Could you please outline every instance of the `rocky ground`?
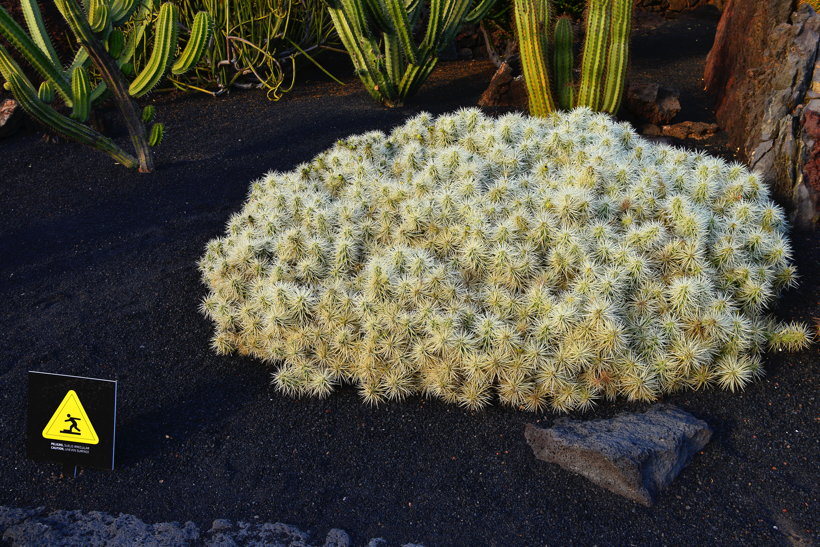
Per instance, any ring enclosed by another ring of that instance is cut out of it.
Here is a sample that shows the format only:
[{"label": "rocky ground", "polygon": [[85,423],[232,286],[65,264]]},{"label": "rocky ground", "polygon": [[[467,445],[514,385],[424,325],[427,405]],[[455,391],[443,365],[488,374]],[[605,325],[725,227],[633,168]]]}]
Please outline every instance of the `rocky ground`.
[{"label": "rocky ground", "polygon": [[[195,265],[208,240],[222,232],[229,215],[240,208],[250,181],[273,169],[288,170],[347,135],[378,128],[385,131],[422,109],[438,113],[475,103],[495,69],[489,62],[445,63],[409,107],[390,111],[374,105],[348,70],[344,88],[318,80],[308,81],[280,102],[271,104],[260,93],[237,93],[215,100],[202,96],[157,96],[159,117],[168,124],[168,136],[158,155],[158,172],[148,176],[126,171],[95,152],[75,145],[45,143],[37,130],[0,141],[0,333],[0,410],[4,437],[0,447],[0,504],[8,508],[45,507],[4,531],[74,519],[105,527],[121,518],[148,534],[167,529],[147,522],[192,521],[173,529],[208,539],[215,519],[230,519],[234,533],[244,528],[238,522],[286,522],[299,528],[293,539],[319,545],[330,529],[343,527],[357,546],[379,536],[394,546],[409,541],[427,545],[636,544],[809,545],[817,541],[819,447],[816,378],[817,346],[803,353],[766,355],[767,376],[738,394],[717,391],[680,393],[665,399],[706,421],[714,431],[712,439],[650,508],[634,504],[534,457],[522,433],[527,422],[549,427],[555,417],[495,407],[475,414],[444,403],[416,398],[374,409],[362,404],[353,389],[342,389],[326,400],[284,398],[269,385],[270,368],[250,358],[215,356],[208,347],[212,326],[196,310],[204,291]],[[117,468],[113,473],[83,470],[76,479],[64,477],[59,466],[27,461],[24,446],[26,373],[30,369],[120,380]],[[680,87],[682,110],[675,121],[715,121],[700,79],[718,14],[708,10],[683,15],[635,38],[633,77]],[[794,234],[795,259],[802,276],[800,289],[787,293],[776,311],[781,318],[808,321],[820,313],[820,245],[815,234]],[[680,142],[732,157],[717,135],[712,140]],[[604,404],[586,417],[605,417],[644,405]],[[50,515],[53,510],[84,511]]]},{"label": "rocky ground", "polygon": [[[105,545],[111,547],[142,545],[171,546],[188,545],[200,545],[204,547],[229,547],[240,545],[290,547],[350,547],[352,543],[350,536],[343,530],[334,528],[328,531],[323,540],[315,538],[293,526],[280,523],[267,523],[242,521],[235,522],[225,519],[215,519],[207,529],[200,529],[193,521],[147,524],[135,516],[123,514],[115,516],[103,512],[59,511],[48,512],[45,508],[21,509],[0,506],[0,530],[4,530],[0,541],[13,546],[48,545]],[[382,538],[374,538],[364,543],[368,547],[383,547],[388,543]],[[415,544],[404,544],[403,547],[423,547]]]}]

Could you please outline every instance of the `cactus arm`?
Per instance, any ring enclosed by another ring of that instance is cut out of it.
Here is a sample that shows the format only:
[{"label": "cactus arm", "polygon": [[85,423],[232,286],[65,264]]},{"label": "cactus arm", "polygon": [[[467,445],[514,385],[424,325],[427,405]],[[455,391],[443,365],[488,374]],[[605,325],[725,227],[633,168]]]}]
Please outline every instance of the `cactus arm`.
[{"label": "cactus arm", "polygon": [[409,0],[404,4],[408,14],[410,27],[411,29],[415,26],[419,19],[421,14],[422,9],[420,9],[423,4],[420,0]]},{"label": "cactus arm", "polygon": [[429,56],[423,65],[410,65],[406,71],[400,84],[399,89],[400,97],[405,98],[414,95],[433,71],[438,61],[438,57],[434,56]]},{"label": "cactus arm", "polygon": [[573,50],[573,32],[571,19],[567,17],[559,17],[556,23],[554,35],[554,65],[555,86],[559,108],[566,110],[572,109],[574,105]]},{"label": "cactus arm", "polygon": [[450,0],[450,7],[444,21],[442,32],[437,41],[437,46],[435,49],[436,54],[440,53],[445,47],[454,41],[457,33],[466,15],[470,5],[469,1],[461,0]]},{"label": "cactus arm", "polygon": [[603,78],[606,62],[610,25],[609,0],[589,0],[586,31],[582,63],[581,81],[578,96],[578,106],[587,106],[593,110],[599,111],[601,106],[603,86]]},{"label": "cactus arm", "polygon": [[99,71],[105,84],[111,92],[123,118],[135,150],[140,172],[153,172],[153,154],[147,141],[146,131],[135,103],[131,100],[118,63],[107,54],[102,45],[94,35],[85,19],[83,12],[76,0],[55,0],[56,5],[83,47],[87,50],[89,55]]},{"label": "cactus arm", "polygon": [[543,117],[556,110],[556,106],[552,93],[547,60],[549,19],[550,15],[548,2],[544,0],[515,0],[514,7],[516,28],[517,30],[522,68],[528,93],[530,114],[534,116]]},{"label": "cactus arm", "polygon": [[102,135],[96,131],[61,114],[39,99],[36,91],[4,47],[0,44],[0,73],[9,84],[13,94],[25,111],[36,120],[61,135],[69,139],[95,148],[108,154],[117,161],[129,169],[137,166],[137,160],[119,147],[110,139]]},{"label": "cactus arm", "polygon": [[154,47],[150,57],[145,67],[134,79],[129,88],[129,93],[136,98],[143,96],[155,87],[167,70],[177,46],[178,7],[167,1],[161,6],[159,16],[155,26],[155,36]]},{"label": "cactus arm", "polygon": [[379,87],[373,77],[373,67],[369,64],[364,51],[356,37],[350,23],[350,19],[343,6],[340,4],[333,3],[328,5],[328,12],[336,30],[345,48],[349,53],[353,62],[357,74],[361,79],[366,89],[371,96],[378,101],[382,102],[382,95],[379,91]]},{"label": "cactus arm", "polygon": [[90,0],[90,3],[88,13],[88,19],[89,25],[93,32],[100,34],[104,33],[110,22],[110,12],[109,5],[106,0]]},{"label": "cactus arm", "polygon": [[67,70],[67,73],[70,75],[76,67],[81,66],[87,67],[90,62],[90,59],[87,52],[84,48],[79,48],[76,53],[75,56]]},{"label": "cactus arm", "polygon": [[73,103],[72,118],[82,123],[88,120],[90,112],[90,85],[88,73],[84,67],[76,67],[72,73],[72,85]]},{"label": "cactus arm", "polygon": [[53,65],[57,66],[61,65],[60,59],[55,50],[44,25],[42,15],[36,0],[21,0],[21,7],[31,38],[49,59]]},{"label": "cactus arm", "polygon": [[412,39],[412,31],[407,11],[402,0],[385,0],[387,10],[393,24],[393,27],[398,37],[408,62],[413,63],[418,63],[418,53],[415,44]]},{"label": "cactus arm", "polygon": [[100,81],[92,90],[90,95],[90,99],[92,104],[96,103],[103,95],[108,89],[106,84],[104,81]]},{"label": "cactus arm", "polygon": [[400,81],[403,73],[403,65],[401,51],[401,47],[398,36],[388,33],[384,33],[383,38],[385,53],[385,58],[388,76],[390,80],[395,82]]},{"label": "cactus arm", "polygon": [[36,44],[4,8],[0,5],[0,33],[26,60],[40,75],[54,83],[56,89],[67,105],[71,106],[71,90],[69,81],[63,72],[61,65],[52,63],[50,59]]},{"label": "cactus arm", "polygon": [[152,0],[139,0],[139,3],[136,14],[133,19],[134,23],[134,28],[129,32],[124,49],[117,62],[120,67],[132,61],[135,51],[142,41],[147,27],[151,19],[150,15],[153,8]]},{"label": "cactus arm", "polygon": [[444,0],[430,0],[429,17],[424,38],[422,42],[422,47],[424,54],[434,51],[434,45],[440,34],[443,21],[445,14],[445,9]]},{"label": "cactus arm", "polygon": [[120,26],[129,20],[139,4],[138,0],[112,0],[110,7],[111,9],[111,18],[113,26]]},{"label": "cactus arm", "polygon": [[496,0],[480,0],[474,8],[466,15],[465,22],[472,24],[482,20],[493,6],[496,2]]},{"label": "cactus arm", "polygon": [[397,100],[397,92],[396,85],[387,77],[385,62],[377,40],[369,29],[363,3],[359,0],[339,0],[329,7],[329,11],[342,41],[350,53],[360,77],[371,95],[379,101],[390,106]]},{"label": "cactus arm", "polygon": [[624,91],[629,53],[629,45],[633,4],[632,0],[614,0],[612,11],[612,30],[610,36],[609,56],[607,63],[607,71],[602,106],[602,110],[614,115],[619,110]]},{"label": "cactus arm", "polygon": [[43,103],[49,104],[53,101],[54,97],[54,91],[52,86],[49,80],[44,80],[40,85],[38,92],[38,97]]},{"label": "cactus arm", "polygon": [[185,48],[171,69],[172,73],[177,75],[185,73],[198,63],[204,53],[206,47],[211,35],[211,27],[212,27],[210,15],[204,11],[196,13],[189,38]]},{"label": "cactus arm", "polygon": [[159,145],[162,141],[164,137],[164,124],[160,123],[156,123],[152,125],[149,136],[149,144],[151,147],[155,147]]},{"label": "cactus arm", "polygon": [[384,10],[383,5],[380,0],[364,0],[371,18],[380,32],[387,32],[392,28],[389,20]]}]

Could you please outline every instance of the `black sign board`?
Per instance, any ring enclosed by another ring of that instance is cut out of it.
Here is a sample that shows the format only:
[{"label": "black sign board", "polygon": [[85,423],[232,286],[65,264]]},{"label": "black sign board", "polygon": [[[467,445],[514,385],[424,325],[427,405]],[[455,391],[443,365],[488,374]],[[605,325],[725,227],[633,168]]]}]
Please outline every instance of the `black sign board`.
[{"label": "black sign board", "polygon": [[32,460],[57,462],[69,465],[113,470],[116,426],[117,381],[29,371],[27,442],[27,454]]}]

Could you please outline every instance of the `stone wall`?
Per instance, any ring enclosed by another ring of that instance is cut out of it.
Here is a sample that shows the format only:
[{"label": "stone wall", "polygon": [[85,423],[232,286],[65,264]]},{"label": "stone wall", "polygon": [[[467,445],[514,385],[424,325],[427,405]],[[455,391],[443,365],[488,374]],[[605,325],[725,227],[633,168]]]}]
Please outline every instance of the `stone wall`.
[{"label": "stone wall", "polygon": [[706,89],[716,95],[716,120],[728,134],[730,146],[738,151],[739,156],[768,180],[779,200],[789,207],[794,224],[803,228],[816,227],[820,214],[820,89],[820,69],[817,65],[820,36],[820,16],[808,5],[797,6],[798,1],[774,0],[729,0],[719,24],[713,48],[708,57],[704,77]]}]

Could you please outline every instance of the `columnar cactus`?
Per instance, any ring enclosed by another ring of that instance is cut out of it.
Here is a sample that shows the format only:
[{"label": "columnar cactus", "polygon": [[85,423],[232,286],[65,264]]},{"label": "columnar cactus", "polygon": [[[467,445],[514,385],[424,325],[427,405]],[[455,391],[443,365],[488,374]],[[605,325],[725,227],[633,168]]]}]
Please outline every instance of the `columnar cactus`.
[{"label": "columnar cactus", "polygon": [[389,107],[400,106],[417,91],[436,66],[439,54],[455,37],[456,33],[464,22],[475,22],[484,17],[496,0],[431,0],[426,28],[422,41],[417,45],[413,38],[415,26],[420,21],[424,3],[420,0],[327,0],[330,15],[343,44],[350,55],[359,76],[368,91],[374,99]]},{"label": "columnar cactus", "polygon": [[[200,58],[210,37],[211,27],[209,16],[204,12],[196,14],[187,45],[171,67],[177,47],[178,8],[170,3],[161,4],[154,28],[154,48],[147,64],[126,88],[125,76],[133,73],[133,55],[142,42],[153,11],[153,0],[88,0],[86,13],[75,0],[54,0],[80,46],[70,66],[64,69],[48,36],[36,0],[20,0],[29,33],[25,32],[0,5],[0,33],[17,50],[45,81],[36,89],[4,46],[0,45],[0,71],[8,87],[24,109],[35,119],[65,137],[93,147],[107,153],[125,166],[147,172],[153,171],[153,157],[150,146],[160,141],[164,130],[161,124],[154,124],[150,130],[150,137],[141,118],[131,97],[141,97],[150,91],[169,70],[177,74],[191,69]],[[88,120],[91,108],[106,92],[110,92],[116,101],[130,134],[136,157],[121,148],[111,140],[85,124]],[[55,89],[66,106],[72,109],[70,117],[62,114],[51,104]],[[93,83],[89,72],[94,68]]]},{"label": "columnar cactus", "polygon": [[796,282],[782,209],[769,200],[766,185],[741,165],[643,140],[628,126],[585,108],[538,119],[512,114],[494,120],[471,108],[435,119],[422,113],[388,135],[376,132],[350,137],[289,173],[274,172],[253,183],[245,208],[230,219],[225,235],[210,242],[199,266],[210,291],[200,308],[217,325],[212,345],[217,352],[250,354],[277,365],[272,380],[286,394],[324,396],[341,383],[353,383],[367,402],[399,399],[418,392],[477,409],[495,400],[536,411],[548,406],[557,411],[588,408],[599,398],[651,401],[670,391],[714,385],[735,391],[762,374],[760,354],[766,347],[800,349],[811,337],[803,324],[780,324],[765,313],[780,291]]},{"label": "columnar cactus", "polygon": [[[581,67],[581,79],[576,93],[573,72],[573,36],[571,20],[567,17],[559,17],[552,32],[552,19],[553,9],[551,0],[515,0],[515,15],[522,65],[529,98],[531,116],[545,116],[558,107],[565,110],[581,106],[614,114],[618,112],[623,94],[627,68],[633,0],[589,0],[586,21],[586,32]],[[549,55],[552,47],[553,57]]]}]

